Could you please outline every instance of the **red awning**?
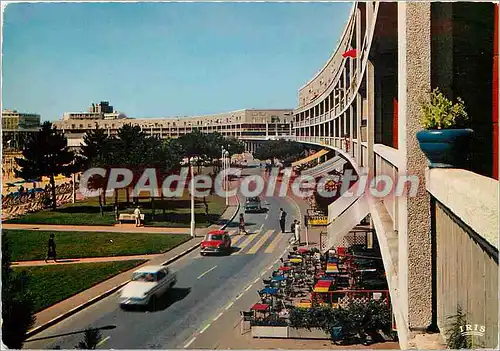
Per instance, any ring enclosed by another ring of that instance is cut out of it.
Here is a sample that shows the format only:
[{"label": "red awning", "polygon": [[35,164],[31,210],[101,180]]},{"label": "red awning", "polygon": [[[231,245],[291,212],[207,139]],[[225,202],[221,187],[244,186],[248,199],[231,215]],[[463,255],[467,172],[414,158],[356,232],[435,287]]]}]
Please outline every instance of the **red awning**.
[{"label": "red awning", "polygon": [[316,283],[316,287],[329,287],[332,283],[334,281],[330,280],[320,280]]},{"label": "red awning", "polygon": [[256,311],[265,311],[269,309],[269,305],[267,304],[255,303],[251,308],[251,310]]}]

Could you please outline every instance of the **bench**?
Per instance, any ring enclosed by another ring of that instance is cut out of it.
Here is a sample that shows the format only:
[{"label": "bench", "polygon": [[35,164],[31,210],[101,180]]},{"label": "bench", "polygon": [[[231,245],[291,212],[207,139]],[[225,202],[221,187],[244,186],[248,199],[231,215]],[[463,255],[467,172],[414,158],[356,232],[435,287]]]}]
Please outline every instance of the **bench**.
[{"label": "bench", "polygon": [[[120,224],[124,221],[131,221],[135,222],[135,216],[134,214],[130,214],[124,213],[119,215],[118,221]],[[144,222],[145,216],[145,215],[141,213],[140,216],[141,222]]]}]

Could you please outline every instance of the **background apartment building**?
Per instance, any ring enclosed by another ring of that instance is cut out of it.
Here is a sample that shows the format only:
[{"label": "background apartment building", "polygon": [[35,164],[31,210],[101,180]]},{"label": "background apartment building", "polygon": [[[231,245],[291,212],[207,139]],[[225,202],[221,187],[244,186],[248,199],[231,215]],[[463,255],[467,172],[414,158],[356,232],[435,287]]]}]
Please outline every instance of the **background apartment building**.
[{"label": "background apartment building", "polygon": [[22,113],[15,110],[2,110],[2,169],[4,178],[14,177],[14,170],[18,167],[15,161],[15,157],[20,157],[20,150],[29,136],[38,132],[40,128],[40,115],[32,113]]},{"label": "background apartment building", "polygon": [[126,124],[138,125],[146,134],[160,138],[176,138],[197,129],[205,133],[218,132],[227,137],[235,137],[245,141],[248,151],[254,151],[265,138],[288,137],[292,134],[293,109],[246,109],[210,115],[139,119],[141,118],[119,118],[107,119],[102,112],[94,112],[94,105],[90,112],[65,114],[62,120],[53,122],[55,126],[63,131],[68,139],[68,144],[73,147],[79,147],[86,132],[97,127],[104,129],[111,136],[116,135],[119,128]]}]

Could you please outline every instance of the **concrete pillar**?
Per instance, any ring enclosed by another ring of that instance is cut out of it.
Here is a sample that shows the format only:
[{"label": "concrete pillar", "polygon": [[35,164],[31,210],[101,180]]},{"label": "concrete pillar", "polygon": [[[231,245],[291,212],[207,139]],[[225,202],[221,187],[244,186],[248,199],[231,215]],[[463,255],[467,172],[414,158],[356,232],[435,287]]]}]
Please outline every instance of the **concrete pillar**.
[{"label": "concrete pillar", "polygon": [[408,328],[411,332],[425,330],[432,322],[432,285],[430,221],[430,198],[425,189],[425,177],[424,172],[428,162],[419,147],[416,134],[421,128],[420,124],[422,99],[429,99],[427,93],[431,88],[431,3],[427,2],[412,3],[408,2],[398,2],[398,140],[401,163],[398,168],[400,175],[417,175],[420,181],[416,197],[400,197],[398,204],[398,280],[400,296],[399,300],[400,306],[407,317]]},{"label": "concrete pillar", "polygon": [[357,142],[357,152],[355,156],[357,161],[358,165],[362,165],[361,161],[362,157],[361,132],[362,108],[362,98],[358,91],[356,98],[356,127],[357,131],[356,132],[358,144]]},{"label": "concrete pillar", "polygon": [[[345,107],[347,103],[347,67],[345,66],[343,67],[342,82],[342,89],[343,87],[342,96],[343,94],[342,98],[344,102],[343,103],[343,107]],[[351,60],[350,58],[347,60]]]},{"label": "concrete pillar", "polygon": [[368,59],[366,70],[366,80],[367,110],[367,163],[366,165],[369,169],[369,174],[374,175],[374,154],[373,149],[375,134],[375,94],[374,89],[375,85],[374,78],[374,67],[372,63]]},{"label": "concrete pillar", "polygon": [[333,132],[332,136],[335,137],[337,136],[336,131],[336,123],[337,119],[334,119],[333,122]]},{"label": "concrete pillar", "polygon": [[361,65],[362,63],[359,57],[360,57],[361,51],[360,53],[362,43],[361,42],[361,11],[358,7],[356,10],[356,47],[358,59],[356,59],[356,71],[357,81],[361,80],[360,79],[361,71]]},{"label": "concrete pillar", "polygon": [[354,117],[353,112],[353,105],[351,104],[349,108],[349,154],[354,157],[353,144],[353,134],[354,136],[353,129],[353,121]]}]

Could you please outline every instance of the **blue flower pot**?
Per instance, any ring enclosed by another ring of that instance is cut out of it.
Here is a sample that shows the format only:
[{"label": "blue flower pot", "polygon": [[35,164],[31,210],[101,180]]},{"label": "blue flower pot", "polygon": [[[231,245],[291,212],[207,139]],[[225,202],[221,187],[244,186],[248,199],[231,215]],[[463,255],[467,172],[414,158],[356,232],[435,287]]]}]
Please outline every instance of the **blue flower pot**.
[{"label": "blue flower pot", "polygon": [[443,129],[441,130],[424,130],[417,132],[416,136],[420,144],[420,148],[426,156],[429,162],[429,168],[467,168],[469,160],[470,146],[473,134],[473,129]]}]

